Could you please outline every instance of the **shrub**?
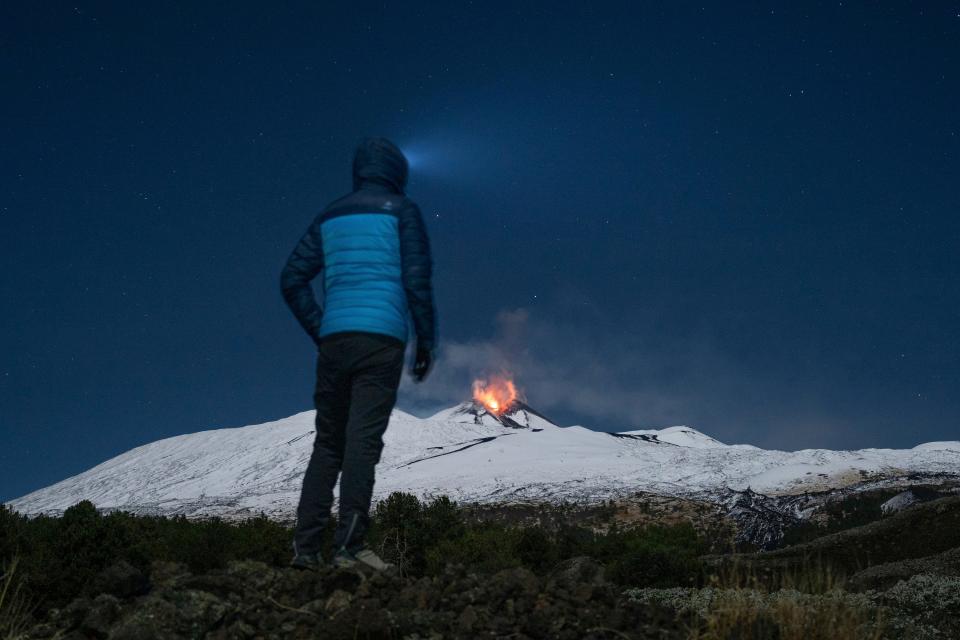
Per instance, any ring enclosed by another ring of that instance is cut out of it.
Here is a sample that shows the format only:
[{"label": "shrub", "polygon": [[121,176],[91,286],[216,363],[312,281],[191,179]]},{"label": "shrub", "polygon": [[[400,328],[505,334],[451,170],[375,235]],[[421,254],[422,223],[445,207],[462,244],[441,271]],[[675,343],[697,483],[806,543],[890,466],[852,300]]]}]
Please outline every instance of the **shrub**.
[{"label": "shrub", "polygon": [[884,603],[910,615],[933,620],[942,617],[951,617],[956,620],[960,620],[960,577],[919,574],[899,582],[885,593],[883,597]]},{"label": "shrub", "polygon": [[696,584],[702,572],[698,557],[704,553],[706,548],[705,542],[697,534],[692,525],[686,523],[672,526],[652,526],[624,531],[614,529],[607,536],[598,536],[594,543],[598,550],[591,554],[606,561],[608,573],[611,580],[625,586],[682,586]]},{"label": "shrub", "polygon": [[23,541],[25,584],[32,592],[43,595],[54,602],[63,603],[82,591],[103,568],[130,546],[131,536],[126,528],[116,526],[98,513],[93,504],[88,501],[83,501],[65,511],[61,519],[44,518],[35,523],[28,520],[28,532]]},{"label": "shrub", "polygon": [[428,551],[436,546],[463,536],[466,527],[462,513],[456,503],[443,496],[424,504],[413,495],[396,492],[377,504],[374,513],[369,542],[388,560],[396,564],[403,574],[422,575],[429,567]]},{"label": "shrub", "polygon": [[679,584],[689,584],[695,581],[697,565],[694,560],[669,549],[652,547],[633,552],[610,562],[607,575],[613,582],[623,585],[664,587]]},{"label": "shrub", "polygon": [[[469,571],[492,572],[521,565],[539,573],[549,573],[557,562],[579,556],[590,556],[605,565],[614,579],[626,585],[687,585],[696,578],[699,569],[695,558],[704,546],[690,525],[624,530],[613,528],[605,534],[570,525],[549,528],[516,526],[490,520],[467,520],[464,509],[444,496],[424,502],[409,494],[394,493],[375,507],[368,542],[387,559],[398,564],[406,576],[440,575],[450,563],[463,565]],[[154,560],[184,562],[196,574],[220,568],[232,559],[255,560],[274,566],[284,566],[290,559],[292,530],[263,516],[235,523],[218,519],[190,520],[184,517],[139,516],[124,512],[100,513],[86,500],[68,509],[61,518],[47,517],[26,518],[0,506],[0,562],[9,562],[18,555],[23,592],[48,607],[60,607],[76,597],[109,565],[121,559],[146,573]],[[332,542],[333,521],[326,532],[327,542]]]},{"label": "shrub", "polygon": [[448,564],[459,564],[481,572],[494,572],[501,569],[519,566],[521,561],[516,552],[519,535],[518,531],[495,523],[482,523],[466,529],[463,535],[456,538],[441,540],[426,550],[426,573],[435,574],[442,572]]},{"label": "shrub", "polygon": [[521,564],[537,571],[541,571],[555,564],[558,557],[557,547],[553,540],[539,527],[531,527],[520,530],[516,542],[516,555]]}]

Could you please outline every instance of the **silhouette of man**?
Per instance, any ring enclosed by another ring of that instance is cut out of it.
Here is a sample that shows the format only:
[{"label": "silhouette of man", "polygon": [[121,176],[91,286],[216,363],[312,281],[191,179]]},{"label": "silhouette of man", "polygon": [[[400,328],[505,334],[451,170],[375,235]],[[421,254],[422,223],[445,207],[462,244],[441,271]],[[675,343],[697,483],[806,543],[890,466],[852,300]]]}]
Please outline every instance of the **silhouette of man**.
[{"label": "silhouette of man", "polygon": [[[315,394],[316,428],[313,452],[305,474],[297,514],[292,566],[315,570],[322,562],[321,537],[330,516],[334,485],[340,475],[340,503],[332,563],[337,566],[351,566],[360,563],[382,570],[391,567],[365,546],[375,467],[381,456],[384,433],[397,396],[408,333],[408,318],[412,318],[417,343],[411,373],[418,383],[428,375],[432,363],[436,329],[432,287],[432,262],[427,232],[418,206],[404,194],[409,171],[407,160],[397,146],[383,137],[365,138],[356,150],[353,165],[353,192],[331,203],[318,215],[290,255],[280,277],[284,300],[318,348]],[[323,306],[317,303],[310,282],[322,272]]]}]

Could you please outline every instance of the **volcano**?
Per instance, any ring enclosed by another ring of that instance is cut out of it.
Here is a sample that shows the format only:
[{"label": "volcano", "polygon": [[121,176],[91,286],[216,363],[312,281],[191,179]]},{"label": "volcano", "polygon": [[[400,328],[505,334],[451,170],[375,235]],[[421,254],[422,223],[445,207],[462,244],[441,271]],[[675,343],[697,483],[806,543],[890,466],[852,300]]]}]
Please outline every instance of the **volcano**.
[{"label": "volcano", "polygon": [[556,426],[553,422],[521,400],[514,400],[507,409],[500,413],[493,411],[482,403],[475,401],[468,401],[437,414],[432,418],[457,423],[463,423],[467,422],[479,425],[486,424],[491,425],[496,424],[513,429],[526,429],[537,430],[542,429],[544,425]]},{"label": "volcano", "polygon": [[[874,488],[953,483],[960,487],[960,442],[933,442],[903,450],[867,449],[857,451],[805,450],[792,452],[761,449],[747,444],[728,445],[688,426],[606,432],[575,426],[561,427],[521,400],[516,400],[500,414],[475,401],[468,401],[422,419],[396,409],[384,437],[385,447],[377,471],[374,500],[399,490],[426,498],[445,495],[464,504],[572,503],[587,504],[646,495],[705,501],[733,517],[749,520],[748,530],[765,544],[780,534],[783,524],[810,516],[817,504],[836,495]],[[168,438],[137,447],[80,474],[9,502],[11,508],[27,515],[58,514],[81,500],[90,500],[101,510],[124,510],[136,513],[236,519],[261,514],[283,521],[293,521],[302,479],[313,446],[313,410],[279,420],[245,427],[217,429]]]}]

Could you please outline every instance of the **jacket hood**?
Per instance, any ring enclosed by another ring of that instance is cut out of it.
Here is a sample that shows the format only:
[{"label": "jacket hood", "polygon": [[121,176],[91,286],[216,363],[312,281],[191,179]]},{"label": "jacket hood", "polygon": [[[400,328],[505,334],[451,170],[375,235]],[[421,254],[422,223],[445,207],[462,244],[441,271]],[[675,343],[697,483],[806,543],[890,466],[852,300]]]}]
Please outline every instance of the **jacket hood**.
[{"label": "jacket hood", "polygon": [[398,147],[390,141],[382,137],[370,137],[364,139],[357,148],[353,163],[353,185],[354,191],[369,183],[379,184],[402,194],[408,180],[409,168],[407,160]]}]

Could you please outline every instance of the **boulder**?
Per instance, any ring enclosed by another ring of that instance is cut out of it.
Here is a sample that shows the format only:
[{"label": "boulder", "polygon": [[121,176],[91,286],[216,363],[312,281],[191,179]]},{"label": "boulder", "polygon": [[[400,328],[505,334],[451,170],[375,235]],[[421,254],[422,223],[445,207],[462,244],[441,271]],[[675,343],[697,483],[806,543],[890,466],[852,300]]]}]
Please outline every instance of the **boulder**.
[{"label": "boulder", "polygon": [[150,583],[146,576],[138,569],[126,561],[121,559],[108,566],[95,577],[90,586],[91,593],[96,594],[106,593],[122,599],[131,598],[146,593],[150,587]]}]

